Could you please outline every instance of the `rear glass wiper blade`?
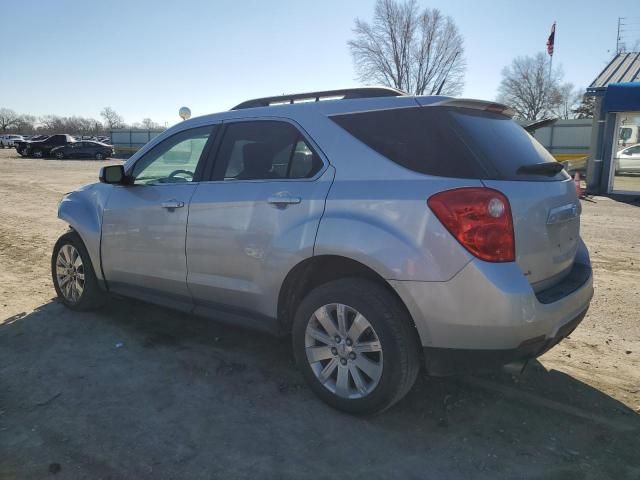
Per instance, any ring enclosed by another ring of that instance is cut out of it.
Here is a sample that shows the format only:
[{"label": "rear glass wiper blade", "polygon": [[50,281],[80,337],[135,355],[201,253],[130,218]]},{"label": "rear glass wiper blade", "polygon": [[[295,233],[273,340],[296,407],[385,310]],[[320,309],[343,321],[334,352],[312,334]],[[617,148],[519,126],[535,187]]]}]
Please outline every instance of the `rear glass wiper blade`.
[{"label": "rear glass wiper blade", "polygon": [[516,174],[527,175],[540,175],[553,176],[560,172],[564,167],[561,163],[557,162],[541,162],[543,163],[531,164],[522,166],[517,169]]}]

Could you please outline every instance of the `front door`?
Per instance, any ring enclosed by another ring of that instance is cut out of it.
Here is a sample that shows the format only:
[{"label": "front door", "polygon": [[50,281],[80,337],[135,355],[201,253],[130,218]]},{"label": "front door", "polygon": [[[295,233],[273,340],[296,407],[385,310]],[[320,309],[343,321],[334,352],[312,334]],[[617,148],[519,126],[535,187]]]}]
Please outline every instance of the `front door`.
[{"label": "front door", "polygon": [[162,141],[138,160],[129,172],[132,184],[123,186],[114,186],[103,213],[102,239],[101,248],[103,271],[110,289],[128,295],[175,306],[188,308],[192,303],[186,282],[186,267],[185,244],[189,203],[197,185],[198,177],[212,137],[213,126],[206,126],[180,132]]},{"label": "front door", "polygon": [[[286,274],[299,262],[313,255],[313,247],[326,196],[333,178],[333,169],[325,164],[296,126],[283,121],[257,120],[226,124],[224,128],[211,180],[200,184],[192,197],[187,235],[188,284],[198,308],[225,311],[232,314],[259,313],[275,319],[279,288]],[[259,316],[251,315],[252,320],[268,322]]]},{"label": "front door", "polygon": [[70,146],[68,156],[72,157],[73,158],[82,158],[86,155],[84,155],[85,150],[83,142],[77,142],[70,144]]}]

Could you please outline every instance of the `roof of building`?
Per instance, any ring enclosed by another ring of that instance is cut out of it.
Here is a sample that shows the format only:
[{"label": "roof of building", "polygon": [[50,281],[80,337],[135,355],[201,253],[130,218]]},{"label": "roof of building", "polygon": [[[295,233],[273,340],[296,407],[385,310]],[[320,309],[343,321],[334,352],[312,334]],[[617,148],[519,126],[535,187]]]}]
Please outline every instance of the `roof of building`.
[{"label": "roof of building", "polygon": [[640,52],[630,52],[628,53],[618,53],[596,78],[587,89],[589,91],[594,91],[606,89],[609,84],[616,83],[640,82]]}]

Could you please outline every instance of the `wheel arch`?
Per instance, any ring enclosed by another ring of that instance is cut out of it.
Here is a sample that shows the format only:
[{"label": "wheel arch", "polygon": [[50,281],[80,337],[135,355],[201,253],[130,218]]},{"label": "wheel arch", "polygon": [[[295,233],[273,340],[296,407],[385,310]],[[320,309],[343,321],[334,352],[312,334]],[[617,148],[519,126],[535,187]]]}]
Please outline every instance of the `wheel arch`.
[{"label": "wheel arch", "polygon": [[327,254],[312,256],[300,262],[289,271],[283,282],[279,292],[277,309],[279,328],[282,333],[290,333],[296,310],[301,300],[314,288],[334,280],[350,277],[360,277],[374,282],[382,286],[394,297],[406,312],[415,330],[415,324],[407,306],[392,286],[382,275],[363,263],[344,256]]},{"label": "wheel arch", "polygon": [[64,197],[60,203],[58,209],[58,218],[63,221],[74,231],[78,234],[84,245],[90,257],[97,278],[99,282],[103,281],[102,269],[100,251],[101,229],[101,224],[103,207],[106,197],[99,188],[94,188],[90,187],[73,192]]}]

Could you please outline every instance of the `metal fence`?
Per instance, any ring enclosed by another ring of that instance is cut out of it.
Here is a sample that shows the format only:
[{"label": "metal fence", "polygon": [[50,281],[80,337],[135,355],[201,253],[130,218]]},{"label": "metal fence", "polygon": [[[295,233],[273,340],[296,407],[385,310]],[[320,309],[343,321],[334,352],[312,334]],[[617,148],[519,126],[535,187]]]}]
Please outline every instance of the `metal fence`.
[{"label": "metal fence", "polygon": [[550,126],[536,130],[534,134],[535,138],[547,148],[557,160],[568,160],[580,158],[588,156],[591,142],[592,119],[574,119],[572,120],[559,120]]},{"label": "metal fence", "polygon": [[117,155],[129,156],[138,150],[152,139],[161,134],[165,130],[151,130],[129,129],[117,129],[110,131],[111,142],[116,151]]}]

